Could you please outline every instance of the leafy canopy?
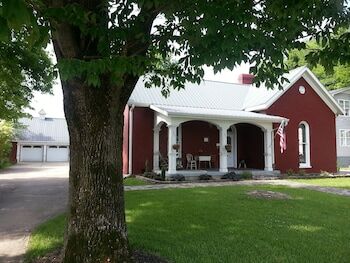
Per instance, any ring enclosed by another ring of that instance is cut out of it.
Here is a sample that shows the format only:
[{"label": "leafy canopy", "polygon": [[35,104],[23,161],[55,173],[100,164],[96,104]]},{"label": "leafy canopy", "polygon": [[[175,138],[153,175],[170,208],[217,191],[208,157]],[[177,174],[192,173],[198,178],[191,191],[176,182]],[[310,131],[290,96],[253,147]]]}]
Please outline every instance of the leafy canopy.
[{"label": "leafy canopy", "polygon": [[11,150],[11,141],[14,135],[14,125],[10,122],[2,120],[0,120],[0,169],[6,167],[9,163],[9,154]]},{"label": "leafy canopy", "polygon": [[[94,1],[43,1],[1,0],[0,22],[8,28],[17,28],[24,24],[31,24],[30,30],[33,43],[41,43],[47,36],[48,20],[55,40],[56,32],[63,27],[78,33],[75,37],[66,41],[66,45],[56,52],[59,62],[58,66],[63,80],[78,78],[85,80],[90,86],[101,86],[101,80],[107,73],[116,84],[123,84],[127,76],[145,76],[148,86],[154,85],[162,87],[164,95],[169,93],[169,87],[183,88],[186,81],[199,82],[203,74],[202,65],[212,66],[216,72],[226,68],[231,69],[243,61],[255,65],[251,70],[256,76],[256,82],[266,81],[269,86],[276,82],[277,77],[286,71],[283,61],[287,51],[294,48],[302,49],[306,45],[300,40],[307,36],[321,37],[330,34],[334,27],[346,19],[349,10],[345,7],[343,0],[287,0],[283,1],[261,0],[197,0],[179,0],[175,1],[155,0],[99,1],[99,9]],[[7,35],[3,28],[1,35]]]},{"label": "leafy canopy", "polygon": [[320,80],[324,84],[326,88],[331,89],[335,89],[350,86],[350,67],[349,63],[344,63],[343,65],[339,63],[333,67],[331,72],[327,71],[324,66],[320,64],[312,65],[307,61],[307,57],[309,53],[322,48],[315,41],[310,41],[306,43],[306,48],[301,50],[294,49],[288,52],[288,58],[286,62],[287,67],[291,69],[297,67],[305,65],[312,69],[312,70]]},{"label": "leafy canopy", "polygon": [[0,119],[15,120],[24,115],[23,110],[28,107],[33,95],[33,91],[49,92],[51,90],[53,79],[56,77],[52,63],[44,49],[40,47],[30,47],[28,43],[24,40],[23,33],[18,33],[13,36],[11,41],[0,41]]},{"label": "leafy canopy", "polygon": [[33,96],[33,91],[49,92],[51,89],[52,82],[55,77],[55,72],[52,63],[44,49],[49,39],[47,24],[43,19],[40,19],[34,15],[33,10],[28,7],[23,1],[17,0],[0,1],[0,119],[15,120],[24,115],[23,112],[24,108],[28,107]]}]

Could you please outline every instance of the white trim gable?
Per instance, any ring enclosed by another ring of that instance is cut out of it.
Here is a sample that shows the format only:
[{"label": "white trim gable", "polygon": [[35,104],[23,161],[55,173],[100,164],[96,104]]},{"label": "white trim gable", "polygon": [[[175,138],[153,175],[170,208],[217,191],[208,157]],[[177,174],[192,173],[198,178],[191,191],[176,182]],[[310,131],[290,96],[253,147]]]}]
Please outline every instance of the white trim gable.
[{"label": "white trim gable", "polygon": [[296,83],[302,76],[305,80],[325,103],[334,113],[338,115],[342,115],[343,111],[339,104],[338,104],[334,98],[313,73],[306,67],[301,67],[299,71],[291,78],[282,91],[277,93],[273,96],[264,104],[244,109],[247,111],[256,111],[265,110],[272,106],[278,99]]}]

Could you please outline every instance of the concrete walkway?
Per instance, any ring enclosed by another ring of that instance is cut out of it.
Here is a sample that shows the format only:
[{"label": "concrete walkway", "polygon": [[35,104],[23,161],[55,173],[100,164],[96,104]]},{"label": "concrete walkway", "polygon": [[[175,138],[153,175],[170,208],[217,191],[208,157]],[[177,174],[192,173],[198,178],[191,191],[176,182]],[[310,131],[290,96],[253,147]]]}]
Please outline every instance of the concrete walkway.
[{"label": "concrete walkway", "polygon": [[241,181],[235,182],[231,181],[225,182],[207,182],[189,183],[167,184],[141,185],[143,186],[125,186],[125,191],[146,190],[164,189],[177,188],[184,188],[207,187],[212,187],[233,186],[237,186],[241,185],[243,186],[266,185],[276,185],[285,186],[293,188],[298,188],[305,189],[327,193],[350,197],[350,190],[330,187],[323,187],[319,186],[311,185],[304,183],[297,182],[285,180],[250,180],[246,181]]},{"label": "concrete walkway", "polygon": [[39,164],[28,164],[24,165],[16,165],[0,172],[0,263],[18,262],[22,262],[30,233],[36,226],[52,217],[65,211],[68,197],[68,164],[47,165]]}]

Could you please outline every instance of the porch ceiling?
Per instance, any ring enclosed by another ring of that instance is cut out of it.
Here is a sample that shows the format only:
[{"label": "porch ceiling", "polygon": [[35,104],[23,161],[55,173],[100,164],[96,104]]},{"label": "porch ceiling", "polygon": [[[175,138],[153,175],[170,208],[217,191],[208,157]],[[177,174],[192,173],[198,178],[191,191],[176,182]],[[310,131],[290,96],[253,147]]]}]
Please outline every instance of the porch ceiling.
[{"label": "porch ceiling", "polygon": [[215,109],[205,108],[189,107],[173,106],[155,105],[151,105],[150,108],[157,112],[166,116],[173,117],[187,117],[192,119],[194,118],[207,119],[232,120],[243,120],[241,121],[248,120],[254,121],[275,122],[280,122],[284,120],[289,121],[286,118],[278,116],[270,115],[259,113],[244,111],[229,110]]}]

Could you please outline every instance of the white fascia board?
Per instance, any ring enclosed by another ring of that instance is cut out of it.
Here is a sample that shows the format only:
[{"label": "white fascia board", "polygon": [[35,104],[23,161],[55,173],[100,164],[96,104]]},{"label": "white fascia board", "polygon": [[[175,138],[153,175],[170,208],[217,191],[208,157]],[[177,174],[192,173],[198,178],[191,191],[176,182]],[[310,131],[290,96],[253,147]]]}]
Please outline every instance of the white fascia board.
[{"label": "white fascia board", "polygon": [[331,93],[331,95],[335,95],[340,93],[349,91],[350,89],[350,87],[346,87],[348,88],[342,88],[333,90],[329,93]]},{"label": "white fascia board", "polygon": [[165,116],[169,116],[168,112],[164,110],[159,108],[159,107],[152,105],[148,106],[151,107],[149,108]]},{"label": "white fascia board", "polygon": [[16,141],[12,141],[17,143],[20,144],[38,145],[67,145],[71,144],[68,142],[64,142],[48,141],[30,141],[18,140],[14,140]]},{"label": "white fascia board", "polygon": [[344,114],[343,110],[335,100],[334,98],[326,89],[318,79],[307,67],[303,67],[290,81],[284,88],[282,93],[277,93],[268,100],[266,104],[259,105],[252,107],[246,108],[245,111],[259,111],[268,109],[273,104],[288,90],[294,85],[296,81],[303,77],[313,89],[320,97],[326,104],[335,114],[340,115]]},{"label": "white fascia board", "polygon": [[150,104],[146,103],[134,102],[136,101],[129,100],[127,104],[130,108],[131,106],[140,107],[150,107]]},{"label": "white fascia board", "polygon": [[259,121],[272,123],[284,121],[290,121],[286,118],[278,116],[264,117],[260,117],[238,116],[232,117],[228,116],[216,115],[202,115],[179,113],[175,113],[177,114],[169,114],[169,117],[180,118],[186,117],[190,120],[192,119],[205,120],[209,119],[220,120],[224,120],[235,121],[233,120],[243,121],[248,120],[255,121],[259,122]]},{"label": "white fascia board", "polygon": [[251,112],[255,111],[259,111],[267,109],[267,104],[260,104],[260,105],[249,107],[244,109],[244,111]]}]

